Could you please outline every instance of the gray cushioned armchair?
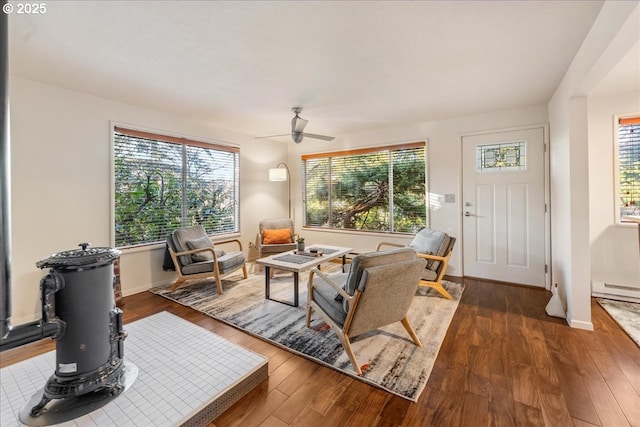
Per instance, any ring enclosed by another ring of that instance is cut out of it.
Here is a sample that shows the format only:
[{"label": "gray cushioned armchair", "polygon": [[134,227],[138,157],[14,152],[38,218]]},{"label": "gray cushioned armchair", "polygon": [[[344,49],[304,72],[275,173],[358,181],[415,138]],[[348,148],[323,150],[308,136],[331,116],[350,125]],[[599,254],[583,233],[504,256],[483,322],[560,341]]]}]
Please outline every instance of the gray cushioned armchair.
[{"label": "gray cushioned armchair", "polygon": [[167,236],[168,249],[179,277],[171,288],[172,291],[188,280],[215,277],[218,294],[223,294],[221,279],[242,267],[244,279],[248,277],[246,266],[246,257],[240,241],[236,239],[217,242],[218,245],[227,244],[233,244],[239,248],[235,251],[226,252],[216,247],[206,233],[205,229],[200,225],[182,228],[174,231]]},{"label": "gray cushioned armchair", "polygon": [[311,270],[308,285],[308,303],[306,321],[306,327],[310,326],[312,313],[316,311],[333,330],[339,338],[356,372],[361,376],[362,372],[350,343],[350,338],[395,322],[401,322],[415,344],[423,347],[407,317],[408,310],[417,290],[422,271],[425,267],[426,261],[417,257],[415,251],[409,247],[394,250],[361,254],[353,258],[349,272],[326,275],[318,269]]},{"label": "gray cushioned armchair", "polygon": [[[419,257],[427,260],[426,267],[422,274],[420,286],[431,287],[438,291],[441,295],[448,299],[452,299],[451,295],[445,289],[442,284],[443,277],[446,271],[456,239],[444,232],[425,227],[416,234],[409,246],[414,249]],[[377,247],[377,251],[386,246],[397,247],[403,247],[403,245],[387,242],[380,242]]]},{"label": "gray cushioned armchair", "polygon": [[[259,227],[258,234],[256,238],[256,245],[258,249],[258,257],[261,258],[272,255],[297,249],[296,248],[296,244],[293,239],[294,237],[294,226],[292,218],[277,218],[275,219],[264,219],[259,222]],[[286,229],[285,228],[290,229],[291,243],[264,244],[263,241],[264,230]]]}]

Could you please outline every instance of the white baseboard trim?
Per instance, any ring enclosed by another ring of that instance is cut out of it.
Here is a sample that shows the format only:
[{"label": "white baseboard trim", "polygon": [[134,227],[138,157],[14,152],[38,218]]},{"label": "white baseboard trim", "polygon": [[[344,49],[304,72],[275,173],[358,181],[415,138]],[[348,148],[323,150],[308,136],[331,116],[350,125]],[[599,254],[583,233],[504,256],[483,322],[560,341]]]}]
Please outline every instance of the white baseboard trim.
[{"label": "white baseboard trim", "polygon": [[640,297],[612,294],[610,293],[592,292],[592,296],[594,297],[623,301],[632,302],[636,303],[640,303]]},{"label": "white baseboard trim", "polygon": [[150,285],[143,286],[139,286],[134,288],[126,288],[128,289],[122,291],[124,297],[128,296],[147,291],[154,287],[162,286],[174,283],[176,279],[171,279],[173,280],[166,280],[159,282],[154,283]]},{"label": "white baseboard trim", "polygon": [[568,322],[569,326],[573,328],[586,330],[590,331],[594,331],[593,323],[591,322],[582,321],[574,320],[568,320]]},{"label": "white baseboard trim", "polygon": [[636,285],[606,283],[601,281],[592,281],[592,296],[634,302],[640,302],[640,286]]}]

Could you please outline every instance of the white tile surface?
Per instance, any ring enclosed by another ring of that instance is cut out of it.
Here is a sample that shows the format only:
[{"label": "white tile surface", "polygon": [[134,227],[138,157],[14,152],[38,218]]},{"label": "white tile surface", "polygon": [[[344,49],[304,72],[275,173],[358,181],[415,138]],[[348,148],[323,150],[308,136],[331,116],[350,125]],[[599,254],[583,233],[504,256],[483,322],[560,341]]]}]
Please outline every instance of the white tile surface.
[{"label": "white tile surface", "polygon": [[[143,427],[180,425],[221,394],[267,362],[264,357],[236,345],[213,333],[167,312],[162,312],[126,325],[124,329],[129,334],[124,343],[125,359],[138,367],[139,375],[133,385],[114,400],[96,411],[61,425],[68,426],[115,426],[119,427],[130,426]],[[55,371],[55,351],[0,369],[0,423],[1,427],[22,426],[18,417],[21,408],[35,392],[43,388],[47,380]]]}]

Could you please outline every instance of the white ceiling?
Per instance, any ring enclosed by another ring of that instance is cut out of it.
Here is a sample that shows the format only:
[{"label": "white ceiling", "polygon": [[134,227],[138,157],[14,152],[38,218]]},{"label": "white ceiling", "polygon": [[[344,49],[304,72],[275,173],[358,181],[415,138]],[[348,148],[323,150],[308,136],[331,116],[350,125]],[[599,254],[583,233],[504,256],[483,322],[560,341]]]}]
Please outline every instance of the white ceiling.
[{"label": "white ceiling", "polygon": [[335,136],[356,131],[548,103],[601,8],[602,1],[440,1],[406,2],[370,1],[347,2],[239,1],[49,1],[45,15],[9,15],[10,69],[11,74],[204,121],[254,136],[289,132],[292,105],[304,106],[302,117],[311,120],[305,131]]}]

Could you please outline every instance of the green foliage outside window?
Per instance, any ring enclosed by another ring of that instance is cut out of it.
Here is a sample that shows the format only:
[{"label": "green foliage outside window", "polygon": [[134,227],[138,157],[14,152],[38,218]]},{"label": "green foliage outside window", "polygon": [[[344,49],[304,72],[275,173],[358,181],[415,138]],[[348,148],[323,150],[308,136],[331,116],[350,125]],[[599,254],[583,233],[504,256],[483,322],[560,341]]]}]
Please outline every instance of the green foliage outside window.
[{"label": "green foliage outside window", "polygon": [[387,147],[376,151],[366,150],[334,155],[314,156],[304,159],[305,225],[310,226],[341,229],[414,233],[426,225],[426,203],[425,152],[424,143],[418,146],[402,147]]},{"label": "green foliage outside window", "polygon": [[168,233],[183,226],[201,224],[211,235],[238,231],[238,153],[132,136],[116,132],[114,140],[114,189],[115,245],[119,247],[164,241]]}]

